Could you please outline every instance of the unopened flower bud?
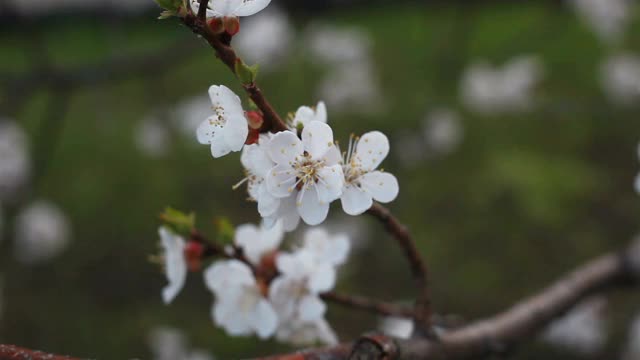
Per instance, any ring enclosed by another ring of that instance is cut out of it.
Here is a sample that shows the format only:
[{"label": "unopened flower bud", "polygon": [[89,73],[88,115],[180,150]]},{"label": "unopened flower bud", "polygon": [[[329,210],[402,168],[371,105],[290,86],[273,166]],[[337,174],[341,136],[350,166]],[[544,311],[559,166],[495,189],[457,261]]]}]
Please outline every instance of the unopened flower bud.
[{"label": "unopened flower bud", "polygon": [[261,113],[257,111],[246,111],[245,114],[250,128],[253,129],[259,129],[263,126],[264,119]]},{"label": "unopened flower bud", "polygon": [[245,145],[250,145],[258,143],[259,139],[260,133],[258,129],[254,129],[250,128],[249,131],[247,138],[245,142]]},{"label": "unopened flower bud", "polygon": [[204,245],[202,243],[194,241],[189,241],[186,245],[184,249],[184,254],[189,270],[193,272],[201,270],[202,259],[205,251]]},{"label": "unopened flower bud", "polygon": [[215,34],[219,34],[225,31],[225,27],[221,18],[214,17],[207,20],[207,24],[210,30]]},{"label": "unopened flower bud", "polygon": [[239,18],[237,17],[225,17],[223,18],[224,30],[231,36],[233,36],[238,33],[240,29],[240,25]]}]

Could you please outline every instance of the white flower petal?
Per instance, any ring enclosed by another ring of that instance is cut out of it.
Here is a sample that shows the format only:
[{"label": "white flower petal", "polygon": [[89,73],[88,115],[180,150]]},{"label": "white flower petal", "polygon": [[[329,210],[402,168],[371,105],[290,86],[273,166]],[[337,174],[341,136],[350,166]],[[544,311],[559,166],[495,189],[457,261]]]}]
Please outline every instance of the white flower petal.
[{"label": "white flower petal", "polygon": [[307,106],[300,106],[296,112],[293,122],[296,126],[299,124],[305,126],[309,123],[315,119],[315,113],[313,109]]},{"label": "white flower petal", "polygon": [[268,146],[268,139],[265,144],[255,144],[247,145],[243,148],[243,152],[241,157],[241,161],[244,167],[252,174],[264,178],[270,169],[275,165],[269,156],[266,150]]},{"label": "white flower petal", "polygon": [[227,291],[229,287],[246,286],[253,286],[255,283],[255,279],[249,267],[245,264],[237,260],[228,260],[224,261],[219,261],[214,263],[207,268],[204,273],[204,277],[205,283],[209,290],[215,293],[219,296],[223,295]]},{"label": "white flower petal", "polygon": [[327,263],[335,266],[344,263],[350,250],[350,243],[348,237],[343,234],[338,234],[330,236],[324,228],[312,228],[305,233],[304,238],[304,249],[312,253],[318,262],[323,263]]},{"label": "white flower petal", "polygon": [[326,153],[323,158],[325,166],[330,166],[340,164],[342,164],[342,155],[338,146],[332,146]]},{"label": "white flower petal", "polygon": [[215,324],[223,328],[230,336],[246,336],[252,333],[252,325],[243,314],[238,314],[237,303],[235,302],[224,300],[220,300],[215,303],[212,308],[212,316]]},{"label": "white flower petal", "polygon": [[329,203],[320,201],[314,185],[309,190],[298,192],[297,199],[297,205],[299,214],[304,222],[309,225],[317,225],[323,222],[327,217],[329,209]]},{"label": "white flower petal", "polygon": [[227,121],[226,125],[224,129],[224,138],[226,143],[228,147],[231,151],[240,151],[246,142],[249,130],[248,125],[246,119],[243,115],[231,115],[227,117]]},{"label": "white flower petal", "polygon": [[211,85],[208,91],[212,104],[214,108],[218,106],[223,107],[225,115],[233,115],[244,114],[242,106],[241,100],[235,93],[225,86],[223,85],[215,86],[217,85]]},{"label": "white flower petal", "polygon": [[260,260],[262,254],[263,248],[262,244],[260,242],[261,238],[259,228],[252,224],[244,224],[238,226],[235,231],[234,240],[235,244],[243,249],[243,251],[246,256],[252,263],[257,264]]},{"label": "white flower petal", "polygon": [[335,286],[336,276],[335,268],[329,264],[321,264],[316,267],[314,272],[310,275],[308,283],[309,291],[313,293],[321,293],[326,292],[330,290]]},{"label": "white flower petal", "polygon": [[280,320],[281,324],[292,318],[297,308],[296,297],[291,294],[295,292],[298,280],[285,276],[279,276],[269,285],[269,299],[273,305],[276,312]]},{"label": "white flower petal", "polygon": [[329,203],[339,198],[342,194],[344,183],[344,177],[342,167],[339,165],[335,165],[328,167],[323,167],[319,170],[317,175],[319,180],[316,184],[318,191],[319,201]]},{"label": "white flower petal", "polygon": [[324,316],[327,308],[326,304],[318,297],[313,295],[307,295],[301,299],[299,306],[299,317],[301,321],[308,322],[314,321],[320,319]]},{"label": "white flower petal", "polygon": [[294,170],[291,166],[282,164],[283,165],[277,165],[273,168],[270,171],[266,178],[266,183],[268,191],[274,196],[280,198],[290,197],[297,191],[295,187],[296,179]]},{"label": "white flower petal", "polygon": [[296,229],[300,221],[300,215],[299,215],[296,203],[296,197],[292,196],[287,198],[281,199],[279,208],[278,213],[283,224],[283,228],[285,232],[290,232]]},{"label": "white flower petal", "polygon": [[278,164],[288,165],[298,157],[302,155],[304,151],[304,147],[302,142],[293,132],[287,131],[276,133],[270,141],[268,147],[269,155],[274,162]]},{"label": "white flower petal", "polygon": [[346,185],[341,196],[341,201],[342,207],[345,212],[350,215],[359,215],[363,213],[369,209],[373,205],[372,195],[365,191],[354,185]]},{"label": "white flower petal", "polygon": [[374,131],[364,134],[358,141],[355,151],[355,156],[359,163],[365,171],[371,171],[377,168],[386,157],[388,155],[390,146],[387,137],[382,133],[378,131]]},{"label": "white flower petal", "polygon": [[330,148],[334,146],[332,129],[325,123],[317,121],[312,121],[304,127],[302,134],[302,141],[304,145],[304,149],[310,154],[312,159],[320,159],[325,156],[325,155]]},{"label": "white flower petal", "polygon": [[262,217],[266,217],[271,215],[275,213],[278,209],[280,205],[280,199],[273,196],[268,190],[267,185],[264,180],[257,188],[257,193],[258,211]]},{"label": "white flower petal", "polygon": [[241,0],[241,5],[233,11],[233,15],[238,16],[249,16],[254,14],[262,10],[268,6],[271,0]]},{"label": "white flower petal", "polygon": [[257,304],[252,315],[253,325],[259,338],[264,339],[269,337],[274,334],[277,328],[278,324],[278,317],[274,309],[271,304],[266,299],[261,299]]},{"label": "white flower petal", "polygon": [[202,144],[212,144],[216,138],[222,139],[222,131],[223,127],[217,124],[214,120],[215,120],[214,116],[211,116],[208,118],[199,125],[196,131],[197,141]]},{"label": "white flower petal", "polygon": [[392,202],[397,196],[399,191],[399,186],[396,178],[391,174],[385,172],[376,171],[365,174],[360,177],[360,182],[363,189],[372,195],[374,200],[384,203]]},{"label": "white flower petal", "polygon": [[325,103],[323,101],[319,101],[317,105],[315,111],[315,120],[320,122],[327,123],[327,119],[328,119],[327,115],[327,111]]},{"label": "white flower petal", "polygon": [[159,233],[164,250],[166,274],[169,284],[162,289],[162,297],[165,304],[169,304],[177,295],[184,285],[187,274],[187,266],[184,257],[184,252],[185,242],[183,238],[174,234],[165,227],[160,227]]}]

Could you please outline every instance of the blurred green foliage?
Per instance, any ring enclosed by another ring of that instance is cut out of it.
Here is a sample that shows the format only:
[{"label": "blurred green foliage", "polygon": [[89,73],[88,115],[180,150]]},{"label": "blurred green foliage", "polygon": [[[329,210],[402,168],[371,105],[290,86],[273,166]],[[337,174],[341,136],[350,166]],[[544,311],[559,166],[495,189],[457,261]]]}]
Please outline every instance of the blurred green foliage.
[{"label": "blurred green foliage", "polygon": [[[633,189],[633,180],[640,167],[635,151],[640,135],[637,105],[621,109],[606,101],[598,82],[599,65],[610,52],[573,14],[557,6],[530,2],[517,4],[411,5],[365,8],[293,17],[299,30],[312,19],[368,30],[374,41],[374,56],[388,108],[371,116],[328,114],[337,138],[346,140],[349,133],[378,129],[392,135],[408,129],[417,131],[427,110],[447,105],[463,112],[464,142],[454,153],[407,170],[399,167],[394,151],[383,166],[399,178],[402,192],[391,209],[408,224],[430,266],[436,311],[459,314],[468,319],[489,315],[530,294],[581,262],[604,251],[621,247],[636,233],[640,199]],[[245,202],[245,192],[230,189],[242,176],[237,154],[213,161],[206,146],[193,146],[194,141],[175,134],[168,156],[154,160],[138,152],[132,134],[140,119],[151,112],[162,115],[182,100],[205,93],[210,84],[224,84],[241,93],[238,82],[203,43],[195,55],[160,73],[74,90],[66,117],[57,123],[59,138],[50,143],[41,128],[54,94],[45,88],[37,91],[12,115],[29,130],[34,157],[47,166],[36,182],[32,196],[51,199],[65,209],[73,222],[74,244],[56,262],[34,267],[21,266],[11,258],[8,238],[3,242],[2,267],[5,283],[5,311],[0,322],[0,342],[101,359],[150,358],[145,337],[154,326],[171,325],[184,330],[195,346],[209,349],[222,360],[287,350],[284,346],[255,339],[230,338],[213,326],[209,316],[211,301],[199,275],[191,275],[185,289],[171,306],[162,305],[159,292],[165,281],[158,268],[146,261],[148,255],[157,252],[158,214],[168,205],[197,212],[201,230],[214,234],[213,217],[224,215],[236,223],[259,221],[254,204]],[[26,73],[34,62],[31,41],[38,34],[52,63],[65,67],[95,63],[113,55],[142,54],[180,41],[200,42],[174,20],[158,22],[155,13],[144,19],[121,19],[111,22],[72,17],[55,18],[0,33],[0,66],[3,71]],[[481,116],[466,112],[459,102],[459,78],[466,65],[480,57],[500,63],[517,54],[541,54],[546,74],[536,96],[542,100],[535,112],[519,115]],[[354,254],[351,264],[343,269],[339,289],[389,299],[409,299],[412,294],[410,277],[400,253],[372,220],[367,218],[369,246]],[[259,83],[281,114],[315,102],[314,87],[324,72],[296,52],[287,67],[271,72],[260,72]],[[344,340],[374,327],[376,319],[331,305],[328,317]],[[640,296],[613,297],[610,352],[615,355],[624,339],[624,330]],[[571,356],[530,341],[514,356],[519,359],[567,359]],[[624,49],[640,49],[637,22],[625,38]],[[335,203],[332,215],[342,212]]]}]

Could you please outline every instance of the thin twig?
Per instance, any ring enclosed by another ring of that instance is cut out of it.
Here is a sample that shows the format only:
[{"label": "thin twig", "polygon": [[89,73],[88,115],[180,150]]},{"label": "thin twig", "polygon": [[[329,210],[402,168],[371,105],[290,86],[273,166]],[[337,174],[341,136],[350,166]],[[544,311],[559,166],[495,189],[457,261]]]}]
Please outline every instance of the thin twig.
[{"label": "thin twig", "polygon": [[[188,14],[181,18],[182,22],[195,33],[203,37],[215,51],[218,58],[235,74],[235,65],[237,61],[241,61],[232,46],[225,41],[222,40],[221,35],[214,34],[207,25],[206,22],[191,14]],[[260,132],[265,132],[269,131],[274,132],[284,131],[288,129],[285,123],[264,95],[256,83],[255,82],[248,84],[243,84],[243,87],[251,99],[262,112],[264,116],[264,122]]]},{"label": "thin twig", "polygon": [[81,360],[78,358],[62,355],[58,355],[50,354],[39,351],[32,350],[20,347],[13,345],[8,345],[0,344],[0,360],[23,360],[27,359],[34,360]]},{"label": "thin twig", "polygon": [[419,291],[415,306],[415,317],[418,330],[422,331],[426,335],[430,334],[430,320],[432,313],[431,301],[429,292],[428,279],[428,271],[426,265],[417,249],[415,241],[405,226],[400,223],[398,219],[394,217],[388,209],[378,203],[374,203],[372,207],[367,212],[376,218],[385,225],[387,231],[393,235],[402,249],[409,263]]},{"label": "thin twig", "polygon": [[349,307],[374,313],[379,315],[411,318],[414,316],[414,312],[412,308],[391,303],[384,302],[373,299],[352,295],[341,294],[333,292],[328,292],[321,295],[321,298],[326,301]]},{"label": "thin twig", "polygon": [[199,0],[199,6],[197,16],[200,21],[206,22],[206,11],[208,6],[209,0]]}]

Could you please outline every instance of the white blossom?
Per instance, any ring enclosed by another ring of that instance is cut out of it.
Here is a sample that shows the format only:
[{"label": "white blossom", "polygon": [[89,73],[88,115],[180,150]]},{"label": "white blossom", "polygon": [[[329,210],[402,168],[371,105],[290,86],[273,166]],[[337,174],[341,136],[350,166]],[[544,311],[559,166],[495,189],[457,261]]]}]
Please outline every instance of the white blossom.
[{"label": "white blossom", "polygon": [[627,343],[622,360],[636,360],[640,359],[640,314],[633,319],[629,331],[627,339]]},{"label": "white blossom", "polygon": [[245,264],[237,260],[228,260],[226,261],[219,261],[210,266],[205,272],[205,282],[207,286],[216,296],[216,300],[212,308],[212,317],[216,325],[225,329],[230,336],[246,336],[255,334],[263,340],[273,335],[278,325],[278,317],[271,304],[263,294],[263,290],[256,280],[250,268]]},{"label": "white blossom", "polygon": [[16,195],[23,189],[29,178],[31,170],[31,166],[26,135],[21,127],[15,122],[0,117],[0,200],[9,201],[15,200]]},{"label": "white blossom", "polygon": [[625,28],[629,20],[629,15],[631,12],[629,0],[571,0],[571,3],[578,15],[582,17],[602,39],[607,42],[613,42],[618,40],[622,37]]},{"label": "white blossom", "polygon": [[184,238],[172,232],[169,228],[162,226],[158,230],[164,254],[163,257],[165,274],[169,283],[162,291],[162,297],[165,304],[169,304],[177,295],[184,286],[187,274],[187,265],[184,253],[186,243]]},{"label": "white blossom", "polygon": [[397,196],[400,189],[397,180],[392,174],[376,170],[389,153],[389,142],[386,136],[377,130],[365,134],[360,138],[352,138],[345,156],[343,167],[343,171],[345,178],[345,186],[341,198],[342,207],[347,214],[354,215],[362,214],[372,206],[374,200],[384,203],[392,202]]},{"label": "white blossom", "polygon": [[369,57],[372,41],[370,36],[362,30],[357,28],[339,28],[326,24],[317,24],[311,26],[307,31],[305,42],[312,60],[325,64],[332,65],[343,63],[358,63]]},{"label": "white blossom", "polygon": [[428,114],[423,123],[423,131],[426,144],[429,149],[435,154],[446,154],[451,152],[458,146],[462,139],[463,131],[459,116],[451,110],[447,109],[436,109]]},{"label": "white blossom", "polygon": [[268,228],[261,226],[259,227],[252,224],[244,224],[237,227],[235,231],[234,241],[236,245],[242,248],[245,255],[249,261],[255,265],[259,264],[263,256],[276,250],[282,241],[284,234],[281,223],[277,222],[274,227]]},{"label": "white blossom", "polygon": [[368,59],[361,62],[340,64],[330,69],[318,86],[317,94],[321,98],[325,99],[328,104],[334,111],[367,114],[378,113],[384,110],[386,106],[385,99],[382,92],[374,65]]},{"label": "white blossom", "polygon": [[302,106],[298,108],[292,121],[290,127],[292,131],[296,131],[299,127],[303,127],[313,121],[318,121],[323,123],[327,123],[327,111],[326,106],[324,102],[320,101],[314,108],[307,106]]},{"label": "white blossom", "polygon": [[168,150],[170,142],[170,135],[168,127],[155,117],[146,117],[136,127],[134,135],[135,144],[143,153],[151,157],[160,157],[166,154]]},{"label": "white blossom", "polygon": [[31,204],[20,212],[16,219],[16,229],[14,253],[17,260],[26,264],[33,264],[48,261],[62,253],[69,243],[71,232],[69,221],[61,209],[52,203],[47,201],[39,200]]},{"label": "white blossom", "polygon": [[537,57],[531,56],[520,56],[511,60],[500,68],[495,68],[485,62],[476,62],[466,69],[463,75],[461,85],[461,96],[465,105],[474,111],[486,114],[519,112],[528,110],[534,105],[533,92],[535,86],[540,80],[542,73],[542,67]]},{"label": "white blossom", "polygon": [[281,321],[276,336],[280,341],[284,341],[299,345],[321,342],[327,344],[333,344],[337,342],[336,336],[325,321],[324,316],[327,308],[325,303],[321,300],[319,295],[330,290],[335,286],[336,276],[335,268],[345,262],[350,249],[349,239],[343,234],[331,236],[323,229],[315,228],[306,232],[302,247],[293,253],[280,253],[276,259],[276,265],[280,274],[272,283],[269,290],[269,297]]},{"label": "white blossom", "polygon": [[260,71],[272,69],[276,67],[288,59],[288,56],[293,39],[294,30],[288,18],[285,13],[275,8],[271,8],[266,11],[242,24],[242,30],[233,39],[234,46],[247,63],[260,63]]},{"label": "white blossom", "polygon": [[242,148],[248,136],[248,125],[242,107],[240,98],[224,85],[216,86],[209,87],[209,94],[215,114],[211,116],[201,123],[196,132],[198,141],[202,144],[210,144],[213,157],[216,158],[223,156],[233,151],[240,151]]},{"label": "white blossom", "polygon": [[395,317],[386,317],[381,320],[379,326],[380,329],[384,334],[398,338],[405,339],[409,339],[413,333],[414,328],[414,324],[413,320],[407,318]]},{"label": "white blossom", "polygon": [[342,169],[339,163],[339,152],[333,142],[333,132],[327,124],[317,121],[313,121],[306,125],[302,132],[302,141],[295,133],[288,131],[280,132],[274,135],[269,144],[269,154],[271,158],[277,165],[272,168],[267,176],[267,188],[273,196],[283,199],[295,198],[297,211],[305,223],[312,225],[318,225],[326,219],[330,203],[340,197],[344,181]]},{"label": "white blossom", "polygon": [[606,326],[603,316],[603,312],[607,302],[604,298],[596,297],[587,300],[578,305],[564,316],[554,321],[548,326],[543,335],[543,340],[551,344],[569,349],[579,353],[588,354],[592,354],[598,351],[605,345],[606,339]]},{"label": "white blossom", "polygon": [[190,349],[186,340],[183,332],[177,329],[163,326],[152,329],[148,337],[148,343],[152,353],[154,360],[213,360],[213,356],[209,353],[200,349]]},{"label": "white blossom", "polygon": [[258,202],[258,211],[262,217],[266,217],[275,213],[280,204],[280,200],[272,195],[268,190],[265,179],[269,171],[276,164],[269,158],[267,146],[270,140],[269,135],[260,135],[260,139],[259,143],[248,145],[244,147],[241,157],[241,162],[245,170],[246,177],[233,187],[236,188],[246,182],[247,184],[247,189],[250,199]]},{"label": "white blossom", "polygon": [[634,54],[626,53],[611,56],[604,62],[601,68],[601,81],[604,91],[611,101],[623,105],[634,105],[640,96],[640,58]]},{"label": "white blossom", "polygon": [[[210,0],[207,7],[206,16],[209,17],[216,17],[220,18],[225,17],[240,17],[253,15],[268,6],[271,0]],[[190,0],[192,11],[197,14],[199,7],[200,0]]]}]

